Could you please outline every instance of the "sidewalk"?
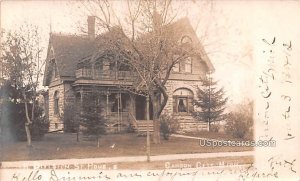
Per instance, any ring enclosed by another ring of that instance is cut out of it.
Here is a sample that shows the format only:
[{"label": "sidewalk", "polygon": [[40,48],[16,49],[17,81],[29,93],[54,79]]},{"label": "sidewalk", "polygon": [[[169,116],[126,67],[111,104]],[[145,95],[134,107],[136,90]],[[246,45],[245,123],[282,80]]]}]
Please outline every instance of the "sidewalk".
[{"label": "sidewalk", "polygon": [[183,135],[177,134],[171,134],[173,135],[169,135],[173,137],[184,138],[193,139],[202,140],[217,141],[224,141],[221,139],[214,139],[206,138],[196,137]]},{"label": "sidewalk", "polygon": [[[75,159],[70,159],[48,160],[26,161],[2,162],[2,168],[15,168],[33,166],[39,165],[40,166],[55,165],[59,164],[60,165],[67,165],[82,164],[105,163],[129,162],[146,162],[148,157],[144,156],[131,156],[129,157],[115,157],[97,158]],[[246,156],[254,156],[254,151],[246,151],[244,152],[230,152],[212,153],[208,153],[186,154],[179,154],[163,155],[150,156],[151,161],[155,161],[176,160],[188,159],[205,158],[227,157]]]}]

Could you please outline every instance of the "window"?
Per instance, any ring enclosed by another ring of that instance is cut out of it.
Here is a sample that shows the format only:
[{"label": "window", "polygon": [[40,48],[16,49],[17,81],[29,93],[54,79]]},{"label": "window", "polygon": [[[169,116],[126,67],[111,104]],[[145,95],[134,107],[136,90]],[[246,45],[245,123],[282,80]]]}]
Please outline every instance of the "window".
[{"label": "window", "polygon": [[59,76],[58,75],[57,65],[54,59],[52,59],[53,72],[53,76],[55,77]]},{"label": "window", "polygon": [[54,113],[55,115],[59,114],[59,95],[58,91],[55,91],[54,96]]},{"label": "window", "polygon": [[184,64],[185,62],[185,72],[188,73],[192,73],[192,62],[191,57],[189,57],[185,60]]},{"label": "window", "polygon": [[186,35],[181,38],[181,43],[183,44],[190,43],[188,44],[192,43],[192,38]]},{"label": "window", "polygon": [[179,63],[176,63],[173,67],[173,71],[175,72],[179,72]]},{"label": "window", "polygon": [[125,112],[127,109],[127,103],[129,98],[128,97],[126,94],[112,94],[110,98],[112,103],[111,112],[118,112],[118,110],[121,112]]},{"label": "window", "polygon": [[184,88],[179,88],[181,89],[177,89],[173,94],[173,112],[176,113],[189,113],[193,111],[193,92],[191,90]]},{"label": "window", "polygon": [[188,57],[184,60],[180,61],[180,62],[175,64],[172,69],[173,72],[182,73],[192,73],[192,58],[190,57]]}]

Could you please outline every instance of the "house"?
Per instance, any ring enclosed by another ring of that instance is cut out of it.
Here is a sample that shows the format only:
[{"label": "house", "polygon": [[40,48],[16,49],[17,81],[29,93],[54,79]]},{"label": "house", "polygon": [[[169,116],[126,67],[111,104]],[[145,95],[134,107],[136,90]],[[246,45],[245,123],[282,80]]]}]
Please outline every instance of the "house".
[{"label": "house", "polygon": [[[110,51],[110,47],[106,47],[106,42],[118,35],[118,28],[95,37],[95,17],[88,17],[88,35],[84,36],[80,36],[59,34],[50,34],[43,85],[48,87],[48,95],[46,95],[49,110],[48,113],[50,124],[50,131],[60,130],[64,128],[63,116],[64,109],[67,105],[74,104],[82,108],[85,95],[91,94],[92,89],[96,89],[101,95],[100,102],[103,108],[103,113],[107,120],[107,128],[109,132],[117,132],[126,130],[132,121],[139,122],[146,119],[146,101],[145,97],[134,94],[123,89],[124,84],[130,87],[136,78],[135,74],[124,67],[118,66],[110,60],[115,58]],[[207,129],[207,123],[197,121],[192,117],[191,112],[193,109],[192,100],[196,93],[194,85],[199,85],[199,78],[214,69],[188,19],[184,18],[168,26],[176,32],[176,36],[180,42],[188,42],[197,45],[198,53],[192,57],[187,58],[186,60],[175,65],[166,86],[169,97],[167,104],[163,111],[172,114],[179,119],[181,131],[191,131]]]}]

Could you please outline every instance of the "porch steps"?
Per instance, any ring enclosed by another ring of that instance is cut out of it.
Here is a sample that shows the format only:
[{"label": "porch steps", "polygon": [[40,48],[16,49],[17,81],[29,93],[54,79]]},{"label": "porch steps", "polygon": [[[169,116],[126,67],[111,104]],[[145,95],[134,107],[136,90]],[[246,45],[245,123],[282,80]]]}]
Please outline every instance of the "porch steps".
[{"label": "porch steps", "polygon": [[196,120],[190,115],[186,115],[184,116],[180,115],[176,115],[175,117],[178,121],[180,125],[180,131],[178,132],[193,132],[204,131],[208,131],[208,124],[205,122]]},{"label": "porch steps", "polygon": [[153,132],[154,129],[153,124],[153,120],[148,121],[146,120],[136,120],[135,124],[132,124],[132,128],[133,128],[135,132],[137,132],[138,135],[143,135],[147,134],[148,127],[149,125],[149,131],[152,132]]}]

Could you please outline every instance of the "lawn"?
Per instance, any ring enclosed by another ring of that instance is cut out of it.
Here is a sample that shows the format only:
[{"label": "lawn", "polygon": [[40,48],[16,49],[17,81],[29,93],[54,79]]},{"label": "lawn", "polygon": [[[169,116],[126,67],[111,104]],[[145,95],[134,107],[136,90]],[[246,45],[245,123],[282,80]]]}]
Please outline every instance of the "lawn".
[{"label": "lawn", "polygon": [[[110,157],[119,156],[128,156],[145,155],[146,151],[146,137],[139,137],[133,133],[106,135],[102,135],[99,149],[95,140],[80,136],[80,141],[76,142],[76,134],[64,133],[53,133],[51,134],[46,134],[41,141],[33,141],[33,148],[27,149],[26,142],[4,143],[1,146],[1,160],[4,161],[37,160],[46,159],[59,159],[82,158]],[[161,144],[151,144],[151,155],[175,154],[192,153],[226,152],[243,151],[248,151],[253,150],[253,147],[214,147],[200,146],[199,141],[195,139],[191,139],[170,137],[168,141],[162,139]]]}]

